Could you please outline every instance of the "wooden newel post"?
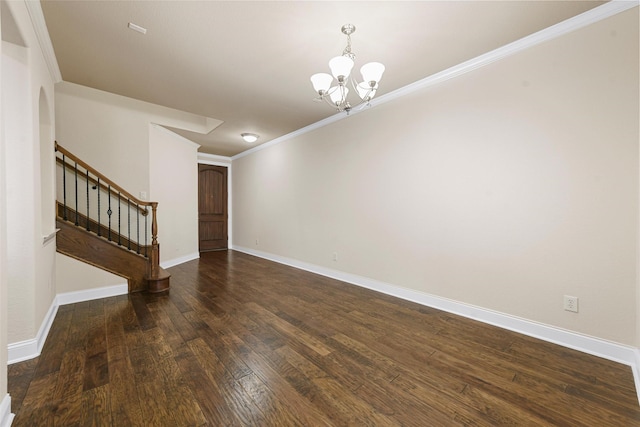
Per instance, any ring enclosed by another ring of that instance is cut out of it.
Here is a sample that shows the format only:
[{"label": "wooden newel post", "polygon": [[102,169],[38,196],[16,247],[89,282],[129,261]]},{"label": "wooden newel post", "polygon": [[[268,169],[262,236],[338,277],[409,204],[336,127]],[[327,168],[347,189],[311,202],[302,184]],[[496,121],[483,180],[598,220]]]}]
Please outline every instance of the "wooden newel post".
[{"label": "wooden newel post", "polygon": [[148,292],[161,292],[169,289],[169,275],[163,270],[161,271],[159,264],[159,245],[157,239],[158,232],[157,219],[157,202],[151,202],[152,214],[151,234],[152,232],[151,252],[149,262],[149,272],[147,281],[148,285]]}]

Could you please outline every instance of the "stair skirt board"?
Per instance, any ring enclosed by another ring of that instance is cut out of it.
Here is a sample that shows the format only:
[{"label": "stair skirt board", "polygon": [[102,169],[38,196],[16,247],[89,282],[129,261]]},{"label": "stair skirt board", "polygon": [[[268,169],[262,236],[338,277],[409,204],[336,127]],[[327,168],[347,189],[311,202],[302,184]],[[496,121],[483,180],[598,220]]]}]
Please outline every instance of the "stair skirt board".
[{"label": "stair skirt board", "polygon": [[39,356],[56,314],[59,306],[115,296],[128,294],[128,283],[118,285],[59,294],[55,297],[41,325],[36,338],[15,343],[8,344],[8,364],[12,364],[31,359]]}]

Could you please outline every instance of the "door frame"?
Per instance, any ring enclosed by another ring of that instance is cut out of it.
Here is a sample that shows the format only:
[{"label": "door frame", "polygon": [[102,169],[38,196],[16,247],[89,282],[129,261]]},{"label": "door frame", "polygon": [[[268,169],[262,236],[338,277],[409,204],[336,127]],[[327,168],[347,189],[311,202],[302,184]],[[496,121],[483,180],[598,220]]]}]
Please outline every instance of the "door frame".
[{"label": "door frame", "polygon": [[232,178],[231,180],[232,172],[232,159],[229,157],[220,156],[203,153],[198,153],[198,164],[202,164],[225,167],[227,168],[227,232],[228,240],[227,245],[229,250],[233,249],[233,227],[232,220],[233,216],[232,207]]}]

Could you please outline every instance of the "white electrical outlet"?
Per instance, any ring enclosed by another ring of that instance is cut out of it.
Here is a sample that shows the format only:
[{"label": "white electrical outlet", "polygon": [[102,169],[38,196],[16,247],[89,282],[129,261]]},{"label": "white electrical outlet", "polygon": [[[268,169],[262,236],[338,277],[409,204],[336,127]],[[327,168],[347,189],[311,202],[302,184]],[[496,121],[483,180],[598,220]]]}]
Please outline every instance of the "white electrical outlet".
[{"label": "white electrical outlet", "polygon": [[259,244],[259,240],[257,237],[255,240],[255,245],[258,246]]},{"label": "white electrical outlet", "polygon": [[338,254],[339,253],[335,252],[333,254],[333,261],[336,262],[338,261]]},{"label": "white electrical outlet", "polygon": [[140,190],[139,195],[140,200],[145,201],[147,200],[147,192],[145,191],[141,191]]},{"label": "white electrical outlet", "polygon": [[578,313],[578,297],[571,296],[565,295],[564,298],[564,310]]}]

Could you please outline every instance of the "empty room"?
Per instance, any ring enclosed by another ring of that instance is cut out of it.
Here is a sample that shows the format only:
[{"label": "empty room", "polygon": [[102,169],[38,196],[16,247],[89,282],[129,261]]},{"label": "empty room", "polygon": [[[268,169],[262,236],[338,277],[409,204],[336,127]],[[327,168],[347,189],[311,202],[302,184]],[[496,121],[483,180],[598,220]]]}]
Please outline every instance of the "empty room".
[{"label": "empty room", "polygon": [[640,426],[640,64],[639,1],[116,1],[0,0],[0,365],[0,426],[455,426],[459,425]]}]

